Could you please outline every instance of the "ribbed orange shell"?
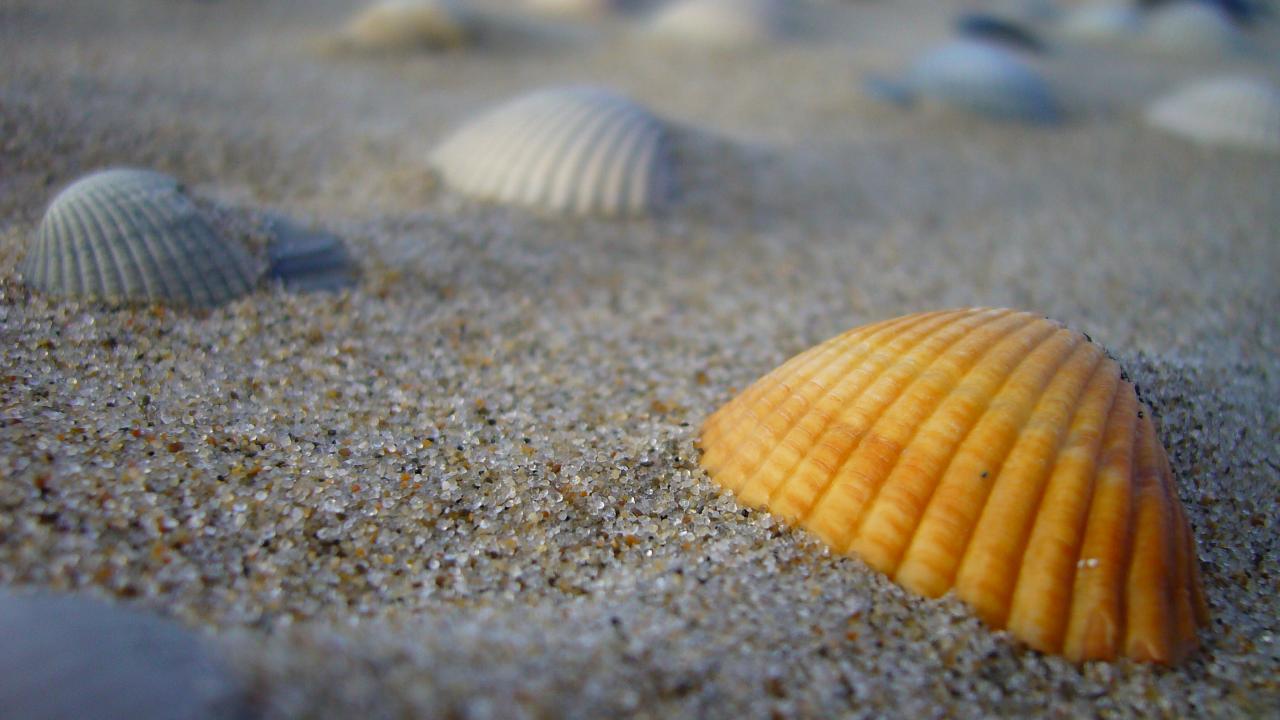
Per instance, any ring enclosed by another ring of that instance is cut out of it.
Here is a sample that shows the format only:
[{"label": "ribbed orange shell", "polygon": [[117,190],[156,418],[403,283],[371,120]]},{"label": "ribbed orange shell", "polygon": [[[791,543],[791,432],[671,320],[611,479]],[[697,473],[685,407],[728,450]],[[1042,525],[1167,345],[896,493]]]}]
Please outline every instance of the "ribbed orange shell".
[{"label": "ribbed orange shell", "polygon": [[1075,660],[1129,658],[1160,663],[1177,663],[1198,647],[1197,628],[1208,623],[1194,541],[1150,415],[1114,360],[1082,335],[1034,314],[1002,309],[962,309],[911,315],[851,330],[790,359],[712,415],[701,430],[702,463],[711,477],[751,506],[761,507],[820,536],[836,551],[857,556],[914,592],[934,598],[952,590],[994,628],[1006,628],[1030,646]]}]

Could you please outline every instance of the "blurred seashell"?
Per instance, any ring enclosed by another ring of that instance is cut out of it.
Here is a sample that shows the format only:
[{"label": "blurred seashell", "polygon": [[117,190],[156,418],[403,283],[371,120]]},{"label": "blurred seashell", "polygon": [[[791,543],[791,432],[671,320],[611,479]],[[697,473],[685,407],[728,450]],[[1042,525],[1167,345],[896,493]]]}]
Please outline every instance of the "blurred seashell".
[{"label": "blurred seashell", "polygon": [[1236,53],[1244,47],[1244,37],[1228,15],[1216,6],[1190,0],[1185,0],[1162,6],[1150,12],[1144,26],[1141,39],[1143,45],[1155,51],[1171,54],[1202,55]]},{"label": "blurred seashell", "polygon": [[37,290],[56,295],[116,301],[160,302],[198,307],[214,306],[250,291],[260,275],[259,269],[239,242],[220,234],[174,178],[151,171],[132,169],[110,169],[87,175],[60,192],[51,202],[38,229],[35,242],[21,268],[25,282]]},{"label": "blurred seashell", "polygon": [[1194,83],[1152,104],[1146,114],[1147,121],[1154,126],[1200,143],[1241,147],[1280,153],[1280,89],[1263,81],[1244,77],[1220,77]]},{"label": "blurred seashell", "polygon": [[644,214],[660,207],[669,197],[673,180],[672,161],[666,124],[643,107],[610,91],[594,87],[572,86],[536,91],[509,101],[466,124],[440,143],[430,162],[449,187],[476,198],[570,214],[615,216]]},{"label": "blurred seashell", "polygon": [[787,34],[786,8],[780,0],[674,0],[654,13],[648,24],[648,30],[654,36],[690,44],[721,48],[753,46],[780,40]]},{"label": "blurred seashell", "polygon": [[961,36],[1002,45],[1020,51],[1034,53],[1044,52],[1045,48],[1044,43],[1033,30],[1019,23],[1001,16],[983,12],[967,12],[957,16],[953,24],[956,31]]},{"label": "blurred seashell", "polygon": [[851,330],[789,360],[714,413],[701,430],[702,464],[714,481],[733,492],[746,505],[759,507],[817,534],[837,552],[855,555],[911,591],[933,598],[952,591],[992,627],[1005,628],[1032,647],[1076,660],[1123,657],[1163,663],[1179,662],[1198,646],[1197,628],[1207,623],[1194,541],[1150,414],[1114,360],[1084,336],[1040,316],[1008,310],[966,309],[911,315]]},{"label": "blurred seashell", "polygon": [[524,4],[531,10],[542,14],[572,17],[579,17],[598,18],[629,11],[637,4],[634,0],[525,0]]},{"label": "blurred seashell", "polygon": [[914,65],[905,83],[922,99],[930,99],[995,119],[1040,123],[1054,122],[1061,116],[1058,103],[1043,77],[1019,55],[996,46],[970,40],[961,40],[946,44],[922,56]]},{"label": "blurred seashell", "polygon": [[281,281],[287,289],[299,291],[335,291],[355,285],[354,266],[341,238],[330,233],[308,230],[286,218],[276,216],[268,219],[266,231],[271,238],[266,250],[270,261],[269,277]]},{"label": "blurred seashell", "polygon": [[374,50],[445,49],[464,46],[473,40],[476,34],[476,19],[471,10],[457,0],[380,0],[362,10],[349,21],[339,35],[339,42],[361,49]]},{"label": "blurred seashell", "polygon": [[1142,17],[1140,11],[1130,3],[1111,0],[1103,0],[1099,2],[1085,3],[1073,7],[1061,20],[1058,26],[1058,31],[1063,38],[1082,43],[1099,44],[1120,43],[1134,38],[1142,27]]},{"label": "blurred seashell", "polygon": [[244,718],[249,707],[242,688],[223,663],[198,638],[177,625],[157,617],[83,597],[41,594],[23,595],[0,590],[0,706],[0,715],[11,718],[137,720],[157,720],[173,718]]}]

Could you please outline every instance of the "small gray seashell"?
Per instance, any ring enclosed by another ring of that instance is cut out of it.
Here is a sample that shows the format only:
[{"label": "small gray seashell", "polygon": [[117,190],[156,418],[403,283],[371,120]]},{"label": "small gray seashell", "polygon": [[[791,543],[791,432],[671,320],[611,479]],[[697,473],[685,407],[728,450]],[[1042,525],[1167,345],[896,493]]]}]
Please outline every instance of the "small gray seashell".
[{"label": "small gray seashell", "polygon": [[433,153],[430,162],[448,186],[471,197],[571,214],[617,216],[642,214],[658,209],[670,196],[674,172],[666,124],[640,105],[610,91],[594,87],[572,86],[536,91],[510,101],[469,122],[445,139]]},{"label": "small gray seashell", "polygon": [[1153,103],[1146,113],[1146,121],[1153,126],[1200,143],[1253,149],[1268,152],[1280,152],[1280,89],[1263,81],[1245,77],[1228,76],[1199,81]]},{"label": "small gray seashell", "polygon": [[733,48],[765,44],[784,38],[787,32],[786,6],[779,0],[674,0],[654,13],[648,24],[648,30],[655,37],[714,48]]},{"label": "small gray seashell", "polygon": [[465,46],[475,39],[477,32],[477,19],[473,11],[458,0],[381,0],[370,5],[351,18],[339,35],[339,43],[363,50],[411,50],[417,48],[440,50]]},{"label": "small gray seashell", "polygon": [[221,662],[197,637],[168,620],[83,597],[46,594],[21,595],[0,589],[0,715],[11,718],[137,720],[237,718],[249,715],[242,688]]},{"label": "small gray seashell", "polygon": [[271,239],[267,247],[267,252],[270,262],[269,277],[281,281],[287,289],[298,291],[336,291],[355,285],[354,266],[341,238],[330,233],[309,230],[284,217],[274,216],[268,219],[266,230]]},{"label": "small gray seashell", "polygon": [[211,307],[251,291],[260,273],[246,250],[234,239],[222,237],[174,178],[151,171],[132,169],[110,169],[88,175],[64,189],[52,200],[38,229],[35,242],[21,268],[24,279],[32,288],[54,295],[132,302],[158,302],[197,307]]},{"label": "small gray seashell", "polygon": [[1229,54],[1240,52],[1245,46],[1244,36],[1225,12],[1217,6],[1189,0],[1184,0],[1159,7],[1149,14],[1141,36],[1142,45],[1154,51],[1169,54],[1196,55]]},{"label": "small gray seashell", "polygon": [[1056,122],[1061,116],[1058,103],[1048,85],[1034,68],[1013,52],[985,43],[959,39],[924,54],[914,65],[905,83],[919,98],[936,101],[995,119],[1040,123]]},{"label": "small gray seashell", "polygon": [[1103,0],[1099,2],[1084,3],[1074,7],[1062,18],[1057,30],[1063,38],[1083,44],[1119,44],[1135,38],[1142,27],[1142,16],[1138,9],[1130,3],[1117,0]]}]

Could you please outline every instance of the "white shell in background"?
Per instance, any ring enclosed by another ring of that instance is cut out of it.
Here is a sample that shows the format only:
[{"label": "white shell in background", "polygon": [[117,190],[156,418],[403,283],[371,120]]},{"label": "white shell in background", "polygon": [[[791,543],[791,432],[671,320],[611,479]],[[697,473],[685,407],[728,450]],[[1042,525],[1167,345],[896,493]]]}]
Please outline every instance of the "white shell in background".
[{"label": "white shell in background", "polygon": [[1126,42],[1136,37],[1142,27],[1142,17],[1138,9],[1131,3],[1112,0],[1103,0],[1099,2],[1084,3],[1073,7],[1060,21],[1058,31],[1061,37],[1071,41],[1090,44],[1117,44]]},{"label": "white shell in background", "polygon": [[578,215],[637,215],[657,209],[668,197],[673,177],[667,126],[642,106],[603,88],[573,86],[534,91],[493,109],[460,128],[442,142],[432,155],[431,164],[450,188],[476,198]]},{"label": "white shell in background", "polygon": [[1263,81],[1244,77],[1221,77],[1194,83],[1152,104],[1145,115],[1151,125],[1200,143],[1241,147],[1280,153],[1280,89]]},{"label": "white shell in background", "polygon": [[986,43],[962,40],[946,44],[922,56],[914,65],[907,79],[907,85],[919,98],[932,100],[996,119],[1043,123],[1056,121],[1060,114],[1058,104],[1047,83],[1035,69],[1015,53]]},{"label": "white shell in background", "polygon": [[203,720],[243,717],[247,708],[240,687],[222,664],[199,639],[176,624],[160,618],[86,598],[46,594],[20,595],[0,590],[0,716],[52,720],[91,718],[106,720]]},{"label": "white shell in background", "polygon": [[382,0],[367,7],[352,18],[341,32],[340,39],[357,48],[373,50],[445,49],[467,45],[476,35],[476,20],[471,11],[458,0]]},{"label": "white shell in background", "polygon": [[724,48],[758,45],[778,40],[786,35],[786,8],[780,0],[674,0],[656,12],[649,22],[648,29],[652,35],[690,44]]},{"label": "white shell in background", "polygon": [[36,239],[21,269],[26,284],[48,294],[116,301],[166,302],[171,304],[204,307],[216,305],[248,292],[256,282],[260,272],[246,251],[235,239],[222,237],[172,177],[151,171],[132,169],[111,169],[90,174],[61,191],[52,201],[38,229]]},{"label": "white shell in background", "polygon": [[569,17],[578,17],[597,18],[628,11],[638,3],[631,0],[525,0],[524,5],[530,10],[542,14]]},{"label": "white shell in background", "polygon": [[1203,3],[1185,0],[1157,8],[1150,13],[1143,28],[1142,37],[1143,46],[1155,51],[1171,54],[1198,55],[1227,54],[1238,52],[1244,47],[1244,37],[1228,15],[1218,7]]}]

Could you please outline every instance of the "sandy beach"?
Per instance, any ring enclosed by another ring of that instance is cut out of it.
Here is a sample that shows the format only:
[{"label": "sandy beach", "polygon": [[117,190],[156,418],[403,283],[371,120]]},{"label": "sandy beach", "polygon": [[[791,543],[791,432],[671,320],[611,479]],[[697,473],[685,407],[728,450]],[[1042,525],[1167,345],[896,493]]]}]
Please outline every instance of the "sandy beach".
[{"label": "sandy beach", "polygon": [[[1242,72],[1280,84],[1280,17],[1256,24],[1241,55],[1185,57],[1059,43],[1033,61],[1063,98],[1065,121],[1048,127],[1001,123],[949,110],[887,106],[861,91],[866,73],[894,73],[947,36],[962,2],[804,2],[796,35],[775,45],[728,50],[663,45],[637,31],[638,18],[575,21],[515,15],[513,2],[476,2],[517,24],[521,40],[437,53],[334,52],[323,43],[358,6],[341,0],[0,0],[0,586],[82,593],[176,619],[224,654],[256,717],[1265,717],[1280,709],[1280,172],[1280,155],[1198,145],[1143,124],[1146,104],[1197,77]],[[849,328],[913,312],[963,306],[1013,307],[1042,313],[1090,335],[1119,360],[1153,409],[1196,540],[1212,619],[1193,658],[1172,669],[1127,662],[1078,664],[1034,651],[985,626],[957,599],[926,600],[723,493],[698,466],[697,429],[710,413],[787,358]],[[149,167],[181,179],[193,194],[236,210],[280,214],[341,236],[359,265],[359,284],[340,293],[292,293],[271,284],[215,309],[119,308],[32,292],[18,273],[45,208],[57,190],[96,168]],[[470,200],[444,187],[427,167],[432,147],[469,116],[526,91],[565,83],[611,87],[674,124],[680,177],[674,202],[655,216],[628,220],[565,217]]]}]

